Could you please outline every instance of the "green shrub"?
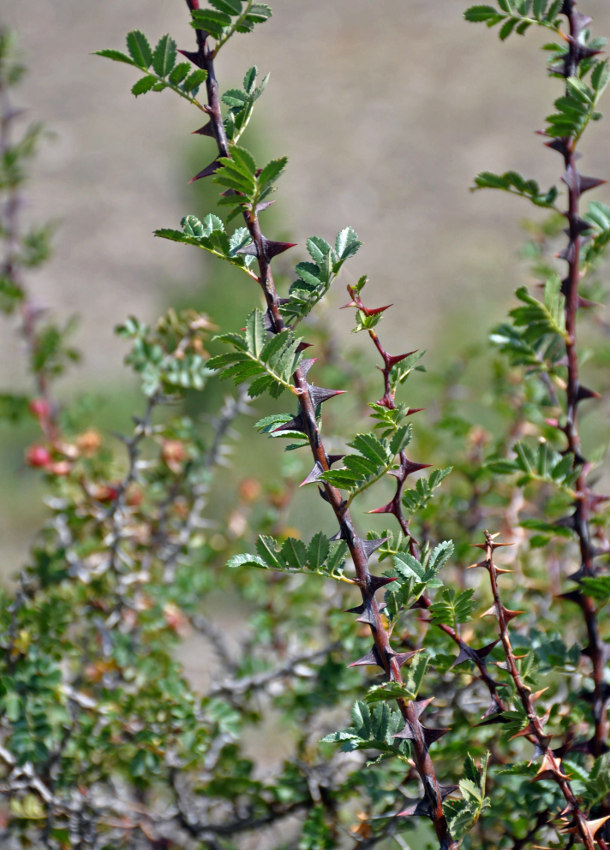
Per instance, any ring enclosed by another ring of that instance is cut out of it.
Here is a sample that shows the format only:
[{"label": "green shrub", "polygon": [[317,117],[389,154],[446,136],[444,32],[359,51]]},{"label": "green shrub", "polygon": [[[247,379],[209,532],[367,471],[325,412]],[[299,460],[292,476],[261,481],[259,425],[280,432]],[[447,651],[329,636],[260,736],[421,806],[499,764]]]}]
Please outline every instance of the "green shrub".
[{"label": "green shrub", "polygon": [[[549,215],[527,226],[533,285],[519,287],[507,320],[493,328],[483,366],[468,384],[465,355],[428,381],[436,404],[424,415],[410,376],[423,369],[420,352],[388,352],[379,326],[388,307],[364,276],[347,284],[357,341],[370,342],[378,370],[352,345],[324,346],[326,330],[309,319],[361,246],[349,225],[331,239],[312,235],[302,250],[266,234],[265,215],[287,159],[258,162],[241,140],[266,82],[254,67],[246,70],[242,87],[224,91],[216,76],[220,50],[269,20],[271,8],[248,0],[186,0],[195,43],[183,52],[167,34],[153,47],[140,30],[128,33],[126,51],[100,50],[99,55],[136,68],[134,96],[170,90],[203,114],[202,147],[208,153],[196,180],[208,178],[219,188],[218,210],[156,231],[160,238],[201,249],[260,287],[260,306],[247,316],[214,316],[172,309],[152,327],[129,317],[117,332],[132,344],[127,362],[141,379],[143,401],[131,435],[108,438],[95,425],[95,411],[59,406],[53,381],[76,356],[63,329],[35,310],[26,273],[48,255],[49,227],[22,232],[17,211],[40,128],[18,135],[8,93],[21,74],[6,33],[0,41],[3,263],[0,284],[3,311],[18,315],[34,385],[32,396],[1,395],[3,418],[35,417],[41,438],[27,449],[26,462],[42,471],[48,491],[48,520],[34,541],[29,564],[2,594],[0,696],[0,824],[6,848],[234,848],[253,835],[261,846],[307,849],[384,846],[450,848],[607,847],[610,839],[605,605],[609,595],[606,497],[595,486],[603,458],[601,396],[608,391],[608,348],[599,272],[610,238],[610,209],[596,200],[585,206],[581,196],[605,182],[578,172],[579,146],[609,79],[602,45],[572,0],[501,0],[467,9],[466,20],[498,27],[501,40],[539,26],[549,31],[549,71],[561,90],[543,131],[547,147],[561,158],[558,183],[547,190],[516,172],[478,174],[472,189],[495,188],[520,196]],[[238,421],[261,395],[272,399],[254,428],[276,448],[272,468],[244,480],[228,461]],[[198,420],[183,402],[221,382],[233,393]],[[300,256],[290,285],[274,275],[276,258],[290,250]],[[196,637],[201,682],[191,682],[179,660]],[[599,424],[582,437],[583,411],[590,409]],[[323,528],[315,525],[317,493],[323,501]],[[337,398],[348,387],[354,402]]]}]

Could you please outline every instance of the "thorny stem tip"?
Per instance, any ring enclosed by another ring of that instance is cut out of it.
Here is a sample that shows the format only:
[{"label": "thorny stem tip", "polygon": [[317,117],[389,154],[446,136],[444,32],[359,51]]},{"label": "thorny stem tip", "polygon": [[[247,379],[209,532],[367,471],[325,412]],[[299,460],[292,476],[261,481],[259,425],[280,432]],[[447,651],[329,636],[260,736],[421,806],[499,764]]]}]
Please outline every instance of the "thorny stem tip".
[{"label": "thorny stem tip", "polygon": [[[469,647],[461,637],[457,630],[444,623],[434,623],[437,627],[451,638],[461,650],[457,661],[462,661],[468,658],[474,662],[479,672],[479,677],[488,689],[493,702],[484,716],[494,715],[506,709],[506,705],[498,693],[498,684],[490,675],[486,666],[486,647],[478,651]],[[402,496],[409,473],[427,465],[411,463],[404,450],[399,453],[400,465],[395,474],[396,486],[394,497],[384,508],[384,512],[393,514],[408,542],[410,553],[417,559],[420,555],[420,547],[410,528],[410,524],[404,514],[402,502]],[[396,409],[395,393],[392,388],[391,372],[395,364],[406,355],[397,358],[390,355],[384,347],[375,329],[369,329],[368,333],[383,361],[382,374],[385,393],[378,403],[390,409]],[[353,287],[347,286],[348,292],[355,307],[367,315],[371,313]],[[428,594],[424,593],[419,599],[417,604],[426,611],[433,604]],[[419,412],[419,410],[409,410],[409,413]]]},{"label": "thorny stem tip", "polygon": [[561,757],[550,747],[551,735],[545,731],[545,718],[538,715],[535,706],[536,698],[541,694],[533,694],[529,686],[523,681],[511,643],[508,627],[509,620],[521,612],[509,611],[502,602],[498,585],[499,571],[493,560],[494,549],[503,544],[494,543],[495,536],[486,531],[484,548],[485,559],[479,566],[485,567],[489,574],[491,588],[500,635],[506,658],[507,668],[528,720],[526,727],[519,734],[534,738],[538,749],[542,756],[542,764],[533,780],[550,779],[557,784],[567,803],[562,815],[571,815],[575,825],[568,830],[577,833],[588,850],[595,850],[596,839],[602,849],[607,846],[601,838],[595,838],[595,822],[588,821],[571,786],[569,777],[562,771]]}]

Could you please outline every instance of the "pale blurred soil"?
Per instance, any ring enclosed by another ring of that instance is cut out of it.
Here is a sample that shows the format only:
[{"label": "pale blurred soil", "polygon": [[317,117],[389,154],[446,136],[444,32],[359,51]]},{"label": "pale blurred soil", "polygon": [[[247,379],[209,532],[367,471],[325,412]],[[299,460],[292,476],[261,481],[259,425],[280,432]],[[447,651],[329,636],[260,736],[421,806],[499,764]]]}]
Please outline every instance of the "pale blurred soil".
[{"label": "pale blurred soil", "polygon": [[[468,192],[477,171],[516,168],[545,186],[556,180],[562,162],[535,135],[561,86],[545,77],[539,32],[499,44],[496,33],[461,20],[468,0],[275,0],[273,19],[253,34],[239,37],[220,55],[217,69],[222,89],[238,84],[251,63],[272,77],[258,110],[256,137],[270,158],[288,152],[291,160],[276,197],[281,236],[303,244],[311,233],[331,238],[345,225],[352,225],[366,243],[340,286],[366,272],[378,289],[369,296],[374,303],[394,303],[383,328],[390,350],[421,348],[443,352],[485,332],[503,313],[521,279],[514,263],[522,240],[518,219],[531,213],[524,203],[500,193]],[[129,90],[137,77],[130,68],[90,55],[100,48],[123,48],[126,31],[140,27],[154,40],[168,30],[185,49],[194,45],[184,1],[170,0],[2,0],[0,22],[18,28],[29,75],[16,94],[32,120],[42,120],[55,135],[43,149],[28,191],[28,218],[59,221],[54,259],[29,280],[40,304],[52,306],[58,317],[81,316],[76,343],[85,356],[76,384],[108,393],[125,379],[121,364],[125,348],[113,338],[113,327],[131,313],[152,321],[177,293],[196,292],[203,281],[198,252],[152,238],[154,228],[175,225],[196,206],[202,184],[185,185],[193,150],[201,168],[214,156],[211,140],[189,134],[202,123],[195,110],[167,92],[134,99]],[[0,388],[29,389],[18,340],[8,322],[0,335]],[[606,121],[592,128],[584,148],[583,173],[610,177],[610,124]],[[605,0],[583,0],[581,8],[595,16],[595,33],[610,33],[610,4]],[[0,526],[1,537],[23,544],[13,513]],[[347,311],[332,317],[338,328],[349,328]],[[607,186],[595,196],[610,203]],[[345,293],[338,291],[334,303],[345,303]],[[298,248],[284,265],[299,259]]]},{"label": "pale blurred soil", "polygon": [[[467,192],[479,170],[503,171],[514,166],[544,184],[555,178],[561,163],[534,134],[559,91],[558,82],[545,79],[537,32],[499,45],[496,34],[462,21],[466,0],[275,0],[273,19],[252,35],[240,37],[218,60],[218,73],[223,88],[236,83],[250,63],[271,74],[270,86],[260,104],[258,125],[270,156],[290,153],[290,165],[277,196],[285,231],[301,243],[313,232],[329,237],[349,223],[366,243],[351,273],[368,273],[380,290],[380,299],[397,305],[387,322],[409,347],[433,347],[430,330],[445,328],[456,310],[463,315],[472,300],[508,299],[517,283],[511,270],[520,239],[517,220],[529,210],[502,194]],[[31,217],[60,219],[55,258],[32,282],[42,303],[52,304],[60,314],[76,312],[81,316],[78,344],[85,351],[85,382],[113,379],[123,354],[113,343],[112,327],[130,312],[151,320],[171,297],[172,288],[197,284],[197,254],[152,238],[154,227],[174,226],[189,209],[184,197],[201,191],[197,184],[186,190],[181,156],[189,143],[200,145],[202,167],[211,157],[211,141],[187,135],[201,123],[193,110],[167,92],[134,100],[129,90],[136,78],[130,69],[90,55],[95,49],[123,46],[126,30],[140,27],[154,39],[169,30],[185,48],[193,44],[184,4],[178,0],[107,0],[97,4],[73,0],[4,0],[0,19],[21,31],[23,52],[31,71],[18,96],[33,118],[44,120],[57,137],[45,147],[29,191]],[[606,122],[592,129],[585,173],[607,174],[610,125]],[[19,358],[17,341],[5,332],[0,343],[1,375],[12,376]],[[581,7],[595,16],[596,33],[610,33],[610,3],[592,0]]]}]

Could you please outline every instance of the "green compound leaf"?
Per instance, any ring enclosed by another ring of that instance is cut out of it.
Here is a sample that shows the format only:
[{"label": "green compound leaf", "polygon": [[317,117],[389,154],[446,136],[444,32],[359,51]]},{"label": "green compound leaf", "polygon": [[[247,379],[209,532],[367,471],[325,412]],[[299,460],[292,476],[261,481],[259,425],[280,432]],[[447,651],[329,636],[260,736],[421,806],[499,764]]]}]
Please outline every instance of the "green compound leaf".
[{"label": "green compound leaf", "polygon": [[375,685],[369,689],[365,697],[366,703],[372,705],[378,702],[391,701],[398,699],[414,700],[415,696],[404,682],[399,682],[394,681],[383,683],[379,685]]},{"label": "green compound leaf", "polygon": [[472,191],[485,188],[499,189],[528,199],[535,205],[541,207],[554,208],[554,203],[558,194],[557,188],[553,186],[546,193],[542,193],[537,182],[533,180],[527,180],[515,171],[508,171],[501,175],[490,172],[482,172],[475,179],[475,186]]},{"label": "green compound leaf", "polygon": [[288,160],[286,156],[278,159],[270,161],[262,170],[258,178],[259,184],[261,188],[261,193],[265,193],[273,184],[284,170]]},{"label": "green compound leaf", "polygon": [[[192,66],[190,62],[181,62],[174,67],[168,77],[168,81],[170,84],[177,85],[183,81],[187,76]],[[204,74],[205,79],[205,71]]]},{"label": "green compound leaf", "polygon": [[[184,92],[195,92],[207,78],[207,72],[202,69],[196,69],[189,74],[183,82],[181,87]],[[182,63],[181,65],[176,67],[181,67]]]},{"label": "green compound leaf", "polygon": [[246,204],[250,208],[254,209],[273,191],[273,185],[286,165],[287,158],[282,158],[268,163],[259,173],[254,158],[246,149],[234,145],[231,149],[231,157],[221,157],[219,161],[221,168],[214,173],[213,182],[233,191],[221,198],[221,203],[232,206],[242,205]]},{"label": "green compound leaf", "polygon": [[223,222],[217,215],[208,214],[201,220],[191,215],[186,216],[181,220],[182,231],[166,228],[155,231],[155,236],[179,243],[193,245],[202,249],[221,259],[226,261],[252,276],[253,273],[248,270],[255,261],[255,257],[250,254],[240,252],[250,244],[251,239],[246,228],[237,228],[229,238],[225,232],[225,226]]},{"label": "green compound leaf", "polygon": [[350,226],[342,230],[336,238],[334,247],[321,237],[310,237],[307,241],[307,249],[312,262],[301,262],[296,265],[297,278],[291,285],[288,298],[281,306],[281,312],[286,320],[295,323],[305,318],[328,291],[345,261],[355,254],[362,243],[358,240],[356,232]]},{"label": "green compound leaf", "polygon": [[264,322],[263,314],[259,311],[254,311],[248,318],[246,326],[245,340],[247,345],[248,352],[252,354],[255,358],[259,357],[264,347],[267,335]]},{"label": "green compound leaf", "polygon": [[265,4],[252,4],[248,12],[241,16],[235,25],[235,31],[242,33],[246,33],[251,32],[256,24],[265,22],[272,14],[271,8]]},{"label": "green compound leaf", "polygon": [[584,258],[587,263],[592,263],[603,256],[610,241],[610,207],[600,202],[596,201],[590,203],[585,219],[592,225],[592,239],[583,245],[583,250]]},{"label": "green compound leaf", "polygon": [[321,479],[327,481],[338,488],[346,490],[350,493],[352,498],[366,489],[398,465],[395,460],[397,453],[408,444],[410,437],[410,430],[409,426],[404,426],[389,440],[385,438],[380,439],[373,434],[359,434],[347,445],[357,450],[358,454],[349,454],[343,457],[342,461],[344,465],[343,469],[331,470],[322,473]]},{"label": "green compound leaf", "polygon": [[481,760],[481,764],[479,768],[470,754],[468,754],[464,763],[465,778],[459,782],[459,787],[462,794],[462,800],[446,802],[443,806],[452,834],[460,840],[476,823],[484,810],[491,806],[491,801],[485,794],[489,752]]},{"label": "green compound leaf", "polygon": [[266,4],[254,3],[250,8],[246,16],[247,21],[253,23],[262,23],[269,19],[272,15],[272,10],[270,6]]},{"label": "green compound leaf", "polygon": [[434,491],[439,487],[442,482],[452,471],[452,467],[434,470],[427,479],[422,477],[416,480],[414,487],[405,491],[403,495],[402,503],[406,513],[413,514],[417,513],[425,509],[434,496]]},{"label": "green compound leaf", "polygon": [[141,31],[136,30],[128,33],[127,38],[127,45],[129,53],[136,65],[144,69],[148,69],[153,61],[153,53],[146,37]]},{"label": "green compound leaf", "polygon": [[209,10],[197,10],[192,13],[192,25],[195,29],[204,31],[210,34],[215,39],[220,39],[231,24],[231,15],[223,11]]},{"label": "green compound leaf", "polygon": [[249,99],[247,93],[237,89],[231,89],[224,92],[221,99],[227,106],[243,108]]},{"label": "green compound leaf", "polygon": [[444,541],[439,544],[420,561],[408,552],[400,552],[393,555],[394,566],[399,576],[403,579],[410,580],[414,579],[421,583],[428,583],[433,581],[442,567],[446,564],[453,553],[454,546],[452,541]]},{"label": "green compound leaf", "polygon": [[257,554],[241,554],[233,556],[227,565],[232,568],[247,566],[288,573],[314,574],[343,581],[343,570],[347,555],[347,544],[343,541],[330,541],[321,533],[317,533],[308,544],[298,539],[289,537],[280,544],[275,538],[264,535],[259,536],[256,546]]},{"label": "green compound leaf", "polygon": [[307,550],[307,562],[316,572],[325,564],[330,552],[330,544],[328,538],[322,532],[318,532],[312,539]]},{"label": "green compound leaf", "polygon": [[610,763],[607,756],[600,756],[595,761],[585,781],[585,789],[583,795],[588,806],[592,807],[602,800],[610,794]]},{"label": "green compound leaf", "polygon": [[425,676],[426,670],[430,659],[424,651],[414,656],[408,667],[403,667],[404,682],[387,682],[371,687],[367,693],[365,700],[370,705],[380,702],[402,699],[411,701],[416,700]]},{"label": "green compound leaf", "polygon": [[452,587],[443,587],[429,608],[432,618],[431,622],[448,625],[455,629],[458,623],[464,623],[469,621],[476,605],[476,600],[473,599],[475,593],[474,589],[459,591]]},{"label": "green compound leaf", "polygon": [[313,261],[318,264],[324,263],[325,259],[331,254],[332,250],[331,245],[321,237],[313,236],[307,240],[307,249]]},{"label": "green compound leaf", "polygon": [[516,327],[523,327],[528,329],[527,337],[534,339],[546,334],[552,334],[563,337],[565,332],[564,317],[562,306],[562,297],[560,293],[561,282],[558,275],[547,282],[545,293],[545,302],[541,302],[529,293],[526,287],[520,287],[515,293],[517,297],[525,306],[515,308],[509,312]]},{"label": "green compound leaf", "polygon": [[466,21],[477,23],[485,23],[489,28],[502,23],[498,35],[503,42],[514,32],[522,36],[534,24],[557,31],[559,27],[557,19],[563,4],[563,0],[556,0],[549,6],[547,0],[516,0],[497,0],[497,5],[479,4],[471,7],[465,11],[464,16]]},{"label": "green compound leaf", "polygon": [[537,444],[536,449],[526,442],[520,441],[513,446],[514,458],[489,458],[485,465],[489,471],[499,474],[523,473],[517,481],[518,487],[535,481],[553,484],[571,496],[574,495],[571,488],[579,472],[574,468],[574,458],[572,454],[563,455],[553,449],[546,441]]},{"label": "green compound leaf", "polygon": [[253,112],[255,102],[262,95],[270,75],[265,76],[258,85],[256,84],[258,72],[256,66],[252,66],[245,74],[243,82],[244,89],[230,89],[223,94],[221,98],[223,102],[229,109],[224,119],[225,131],[230,142],[236,143],[247,127]]},{"label": "green compound leaf", "polygon": [[342,743],[341,749],[345,751],[368,749],[374,749],[382,753],[396,756],[403,759],[410,750],[408,741],[393,738],[404,726],[404,720],[399,710],[391,708],[386,701],[374,704],[371,709],[364,701],[358,701],[352,708],[352,725],[346,729],[331,733],[322,738],[322,742],[329,743]]},{"label": "green compound leaf", "polygon": [[498,15],[498,10],[492,6],[486,5],[475,5],[477,6],[470,7],[464,14],[465,19],[470,22],[487,22],[493,20],[495,24],[497,18],[502,19],[502,15]]},{"label": "green compound leaf", "polygon": [[242,9],[242,0],[207,0],[214,8],[230,17],[241,14]]},{"label": "green compound leaf", "polygon": [[154,51],[153,58],[153,68],[160,77],[164,77],[170,74],[176,62],[176,57],[177,53],[175,41],[170,36],[166,34],[159,41]]},{"label": "green compound leaf", "polygon": [[303,825],[301,835],[298,846],[298,850],[333,850],[336,846],[335,837],[335,831],[333,827],[326,823],[326,812],[324,806],[320,805],[315,805],[308,812]]},{"label": "green compound leaf", "polygon": [[216,40],[215,54],[231,38],[234,33],[250,33],[256,24],[263,23],[273,14],[271,8],[265,4],[247,2],[245,8],[240,0],[211,0],[211,4],[215,9],[193,10],[191,25],[196,29],[205,31]]},{"label": "green compound leaf", "polygon": [[338,235],[335,242],[335,250],[338,260],[343,261],[356,254],[362,244],[358,238],[354,229],[350,227],[345,227]]},{"label": "green compound leaf", "polygon": [[133,31],[128,34],[127,41],[130,56],[114,50],[97,51],[97,55],[137,67],[148,72],[146,76],[137,81],[131,91],[136,97],[149,91],[159,92],[169,88],[190,103],[197,103],[194,97],[200,85],[207,77],[207,72],[201,69],[191,70],[191,62],[182,62],[176,65],[177,51],[175,41],[168,35],[164,35],[157,44],[153,52],[145,35],[139,31]]},{"label": "green compound leaf", "polygon": [[254,181],[256,177],[257,167],[256,163],[252,155],[244,148],[235,145],[231,150],[231,155],[230,160],[232,165],[238,169],[241,173]]},{"label": "green compound leaf", "polygon": [[[159,391],[174,392],[178,389],[189,389],[202,390],[210,376],[214,374],[207,366],[207,361],[204,356],[193,351],[184,352],[168,351],[162,343],[160,334],[131,316],[125,323],[117,328],[117,334],[132,341],[132,348],[126,360],[141,377],[143,392],[150,397]],[[174,326],[182,327],[181,333],[187,334],[192,317],[188,317],[172,312],[172,319]]]},{"label": "green compound leaf", "polygon": [[132,94],[136,97],[151,90],[158,83],[158,79],[154,76],[149,75],[142,78],[135,83],[131,90]]},{"label": "green compound leaf", "polygon": [[425,651],[415,655],[408,667],[402,669],[406,671],[403,673],[405,689],[411,694],[410,699],[416,699],[424,680],[429,661],[429,655]]},{"label": "green compound leaf", "polygon": [[130,57],[120,51],[111,49],[104,49],[106,50],[95,51],[94,54],[102,57],[111,59],[111,60],[131,65],[133,67],[141,67]]},{"label": "green compound leaf", "polygon": [[594,577],[586,577],[581,580],[581,586],[585,594],[591,597],[597,601],[606,604],[610,599],[610,576],[598,576]]},{"label": "green compound leaf", "polygon": [[243,83],[244,89],[248,94],[252,94],[258,70],[256,66],[251,66],[253,67],[249,68],[244,77]]}]

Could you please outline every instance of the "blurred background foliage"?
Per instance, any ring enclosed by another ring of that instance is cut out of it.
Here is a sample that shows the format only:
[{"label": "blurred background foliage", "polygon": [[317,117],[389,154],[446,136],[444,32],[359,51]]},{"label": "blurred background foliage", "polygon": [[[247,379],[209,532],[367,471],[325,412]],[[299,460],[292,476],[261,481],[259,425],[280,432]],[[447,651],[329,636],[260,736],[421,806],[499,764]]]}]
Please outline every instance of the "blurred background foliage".
[{"label": "blurred background foliage", "polygon": [[[526,210],[500,193],[468,193],[477,171],[514,168],[533,175],[543,186],[556,178],[553,158],[541,156],[541,140],[532,133],[543,124],[545,104],[554,96],[553,84],[541,71],[543,55],[533,48],[539,33],[509,40],[501,49],[462,21],[463,4],[441,0],[417,0],[399,5],[389,0],[333,0],[310,0],[275,8],[273,24],[222,57],[221,72],[227,87],[239,80],[244,68],[256,62],[271,78],[247,141],[262,157],[291,153],[276,209],[269,212],[275,237],[301,243],[313,232],[329,238],[345,223],[354,227],[364,243],[350,274],[368,273],[385,302],[395,303],[384,324],[390,347],[427,349],[426,368],[435,370],[457,354],[462,367],[513,298],[522,234],[518,221]],[[120,74],[112,74],[92,52],[107,44],[119,44],[127,30],[145,24],[151,35],[171,31],[187,45],[190,35],[181,5],[107,0],[94,20],[77,0],[6,3],[1,21],[19,31],[22,53],[30,69],[20,89],[21,103],[53,133],[41,148],[28,189],[27,217],[56,224],[52,261],[32,276],[31,285],[38,303],[52,308],[60,322],[77,315],[74,345],[83,353],[83,364],[63,382],[66,399],[77,386],[90,394],[103,427],[126,428],[134,397],[112,329],[130,313],[151,321],[169,304],[204,306],[212,318],[236,301],[244,315],[258,297],[254,286],[192,252],[151,238],[155,227],[174,227],[185,212],[208,212],[211,191],[204,180],[188,186],[187,180],[208,161],[207,141],[188,134],[195,129],[187,105],[165,93],[161,110],[153,97],[134,101]],[[21,432],[1,426],[0,472],[5,482],[0,534],[4,562],[19,558],[38,519],[32,480],[21,464],[22,451],[35,434],[35,422]],[[8,325],[0,340],[0,376],[13,390],[26,387],[19,338]],[[591,131],[583,146],[592,173],[604,173],[609,131],[607,121]],[[610,11],[604,0],[587,3],[598,32],[610,31]],[[418,405],[431,402],[431,381],[417,382]],[[245,426],[258,451],[244,447],[243,460],[265,456],[260,441]],[[349,316],[329,309],[338,334],[349,329]],[[335,287],[333,306],[343,303],[344,293]],[[604,187],[597,195],[607,202],[610,196]],[[293,259],[277,261],[288,271]]]}]

